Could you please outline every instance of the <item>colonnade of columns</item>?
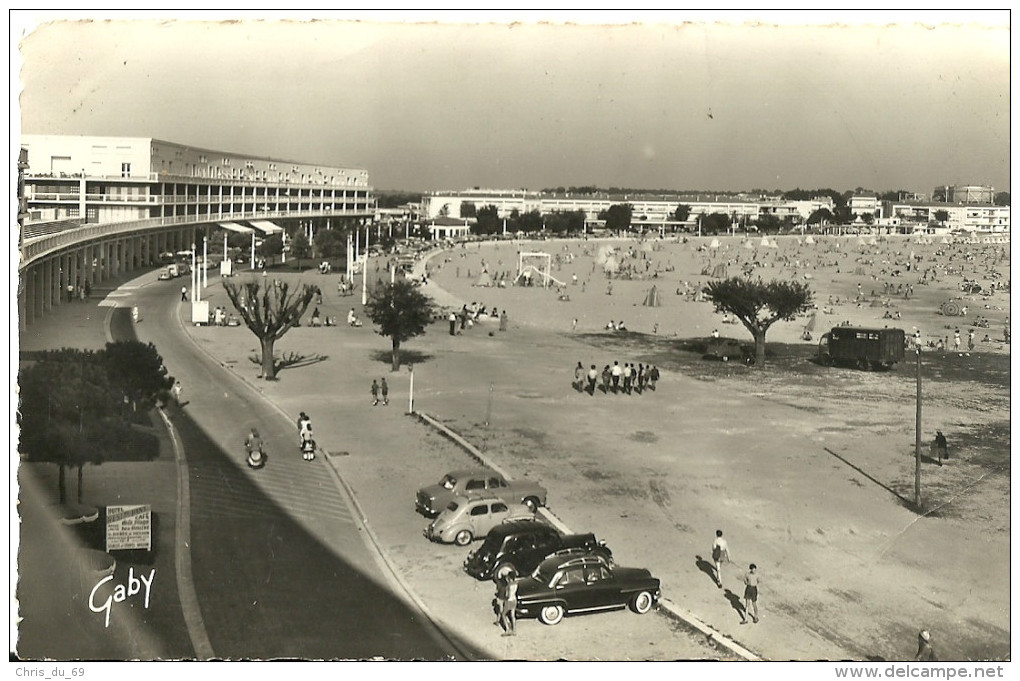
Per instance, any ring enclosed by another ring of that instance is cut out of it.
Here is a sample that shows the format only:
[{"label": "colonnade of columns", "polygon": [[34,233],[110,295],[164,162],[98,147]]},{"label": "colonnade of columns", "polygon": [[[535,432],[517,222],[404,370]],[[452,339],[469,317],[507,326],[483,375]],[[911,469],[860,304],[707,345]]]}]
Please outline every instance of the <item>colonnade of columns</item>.
[{"label": "colonnade of columns", "polygon": [[38,259],[19,270],[18,295],[19,321],[22,326],[28,325],[58,305],[75,300],[104,282],[132,272],[138,269],[158,265],[160,254],[190,249],[196,238],[197,225],[191,225],[150,232],[109,237],[68,247]]}]

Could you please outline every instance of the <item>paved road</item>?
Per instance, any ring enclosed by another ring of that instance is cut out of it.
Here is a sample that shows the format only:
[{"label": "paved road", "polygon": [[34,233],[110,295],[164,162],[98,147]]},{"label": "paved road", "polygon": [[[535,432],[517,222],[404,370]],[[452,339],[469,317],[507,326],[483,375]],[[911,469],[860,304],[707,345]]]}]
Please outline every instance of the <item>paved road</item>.
[{"label": "paved road", "polygon": [[[358,659],[380,656],[390,659],[443,659],[479,655],[470,645],[445,639],[408,600],[397,593],[363,538],[363,533],[332,473],[321,459],[308,464],[291,454],[296,445],[295,427],[289,418],[216,364],[188,340],[179,321],[180,298],[150,274],[123,285],[109,300],[122,307],[138,305],[143,320],[132,327],[126,314],[107,315],[104,307],[89,306],[93,312],[74,315],[84,328],[109,318],[114,339],[137,333],[139,340],[155,343],[171,374],[182,380],[184,407],[168,410],[178,440],[187,458],[190,495],[191,573],[205,633],[216,658],[251,658]],[[252,424],[261,428],[272,463],[262,471],[252,471],[243,464],[243,437]]]}]

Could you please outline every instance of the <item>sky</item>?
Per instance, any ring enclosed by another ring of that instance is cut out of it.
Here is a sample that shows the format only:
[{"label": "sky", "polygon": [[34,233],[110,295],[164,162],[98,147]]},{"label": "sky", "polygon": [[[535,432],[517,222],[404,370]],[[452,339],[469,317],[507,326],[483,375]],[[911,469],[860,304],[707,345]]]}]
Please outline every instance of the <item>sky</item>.
[{"label": "sky", "polygon": [[1010,44],[1008,11],[981,12],[959,15],[917,12],[839,14],[611,13],[564,12],[551,16],[506,13],[274,14],[13,14],[12,51],[12,102],[24,133],[150,137],[201,147],[294,161],[366,168],[376,189],[420,191],[477,187],[510,189],[585,186],[714,191],[815,188],[930,191],[944,184],[985,184],[1008,192],[1010,177]]}]

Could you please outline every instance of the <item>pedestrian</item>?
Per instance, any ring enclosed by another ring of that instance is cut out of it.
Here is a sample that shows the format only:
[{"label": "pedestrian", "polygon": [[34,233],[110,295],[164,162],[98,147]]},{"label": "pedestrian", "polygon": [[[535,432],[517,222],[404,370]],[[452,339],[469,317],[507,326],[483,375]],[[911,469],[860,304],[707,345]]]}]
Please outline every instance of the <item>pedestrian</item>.
[{"label": "pedestrian", "polygon": [[384,407],[385,406],[388,406],[388,396],[389,388],[384,376],[381,380],[381,385],[380,390]]},{"label": "pedestrian", "polygon": [[941,465],[942,459],[949,459],[948,453],[947,440],[942,431],[937,429],[935,440],[936,449],[940,465]]},{"label": "pedestrian", "polygon": [[954,346],[954,350],[959,354],[961,342],[960,330],[958,328],[955,330],[953,342]]},{"label": "pedestrian", "polygon": [[300,447],[304,460],[310,461],[315,458],[315,451],[316,445],[314,440],[312,427],[309,420],[304,422],[300,435]]},{"label": "pedestrian", "polygon": [[759,578],[756,565],[752,562],[744,576],[745,589],[744,593],[745,607],[741,624],[746,624],[746,615],[750,614],[754,623],[757,624],[759,620],[757,605]]},{"label": "pedestrian", "polygon": [[578,320],[577,318],[574,318],[572,322],[572,326],[571,331],[576,331]]},{"label": "pedestrian", "polygon": [[598,372],[595,364],[592,364],[587,374],[588,384],[588,390],[589,394],[593,396],[596,389],[596,383],[598,376]]},{"label": "pedestrian", "polygon": [[187,299],[187,287],[182,287],[181,292],[181,301],[186,301]]},{"label": "pedestrian", "polygon": [[508,323],[508,316],[505,309],[500,313],[500,318],[499,331],[503,332],[507,331]]},{"label": "pedestrian", "polygon": [[639,363],[636,374],[636,381],[635,383],[637,392],[640,394],[644,389],[647,378],[647,375],[643,363]]},{"label": "pedestrian", "polygon": [[502,587],[502,597],[499,601],[500,605],[499,621],[501,626],[504,630],[503,636],[516,636],[516,610],[518,585],[516,579],[508,578]]},{"label": "pedestrian", "polygon": [[297,428],[299,433],[300,434],[304,428],[304,424],[311,421],[306,413],[302,411],[299,416],[297,423]]},{"label": "pedestrian", "polygon": [[717,530],[712,549],[712,557],[715,567],[717,588],[723,588],[722,579],[722,565],[731,561],[728,547],[728,542],[724,539],[722,530]]},{"label": "pedestrian", "polygon": [[615,361],[611,370],[612,384],[612,390],[615,395],[619,389],[620,380],[623,374],[623,370],[619,365],[618,361]]},{"label": "pedestrian", "polygon": [[449,332],[451,336],[456,335],[456,330],[457,316],[455,312],[451,311],[448,318],[449,324]]},{"label": "pedestrian", "polygon": [[373,399],[372,406],[378,405],[379,399],[378,401],[379,386],[376,380],[373,379],[370,391]]},{"label": "pedestrian", "polygon": [[633,374],[632,365],[629,363],[625,363],[623,370],[623,391],[627,394],[632,394],[632,384]]},{"label": "pedestrian", "polygon": [[711,334],[713,339],[718,339],[719,337],[719,333],[718,329],[714,329]]},{"label": "pedestrian", "polygon": [[913,661],[938,661],[934,648],[931,641],[931,636],[929,630],[921,630],[918,635],[918,649]]},{"label": "pedestrian", "polygon": [[652,366],[649,372],[649,386],[652,391],[656,390],[656,383],[659,379],[660,375],[659,371],[655,365]]},{"label": "pedestrian", "polygon": [[575,368],[574,377],[574,381],[573,385],[576,390],[581,391],[583,387],[584,382],[584,378],[585,372],[582,364],[579,360]]},{"label": "pedestrian", "polygon": [[975,334],[973,329],[968,331],[968,351],[973,351],[975,346],[974,338]]},{"label": "pedestrian", "polygon": [[602,390],[604,394],[608,394],[610,388],[611,376],[611,370],[609,365],[607,363],[604,367],[601,373],[601,380]]},{"label": "pedestrian", "polygon": [[178,379],[174,384],[171,389],[171,393],[175,403],[177,407],[182,407],[182,394],[183,390],[181,382]]}]

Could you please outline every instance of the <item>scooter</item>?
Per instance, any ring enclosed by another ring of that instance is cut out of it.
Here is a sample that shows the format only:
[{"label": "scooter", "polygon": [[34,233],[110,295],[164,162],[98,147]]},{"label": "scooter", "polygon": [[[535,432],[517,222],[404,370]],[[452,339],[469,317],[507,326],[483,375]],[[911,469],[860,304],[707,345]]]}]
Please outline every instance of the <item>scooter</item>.
[{"label": "scooter", "polygon": [[314,439],[306,439],[301,441],[300,447],[304,460],[309,461],[314,460],[316,447]]},{"label": "scooter", "polygon": [[253,469],[260,469],[264,467],[268,458],[260,442],[259,447],[253,447],[250,441],[245,440],[245,446],[247,450],[247,457],[246,461],[249,467]]}]

